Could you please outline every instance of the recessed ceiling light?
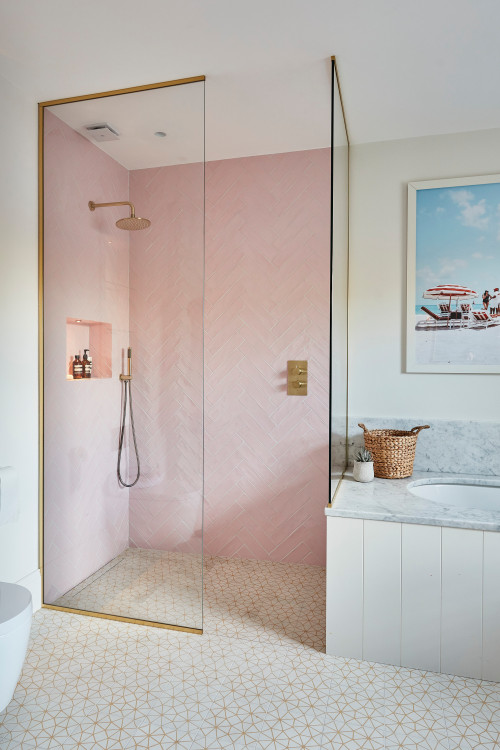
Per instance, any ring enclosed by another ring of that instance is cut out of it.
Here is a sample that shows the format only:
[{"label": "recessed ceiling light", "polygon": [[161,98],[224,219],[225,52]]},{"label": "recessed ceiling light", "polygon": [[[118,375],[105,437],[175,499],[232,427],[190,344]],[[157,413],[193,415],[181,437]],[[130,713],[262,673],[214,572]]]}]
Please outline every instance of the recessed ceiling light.
[{"label": "recessed ceiling light", "polygon": [[162,138],[166,137],[166,132],[162,131],[157,131],[153,134],[157,137]]},{"label": "recessed ceiling light", "polygon": [[74,322],[79,323],[83,322],[79,319],[78,319]]}]

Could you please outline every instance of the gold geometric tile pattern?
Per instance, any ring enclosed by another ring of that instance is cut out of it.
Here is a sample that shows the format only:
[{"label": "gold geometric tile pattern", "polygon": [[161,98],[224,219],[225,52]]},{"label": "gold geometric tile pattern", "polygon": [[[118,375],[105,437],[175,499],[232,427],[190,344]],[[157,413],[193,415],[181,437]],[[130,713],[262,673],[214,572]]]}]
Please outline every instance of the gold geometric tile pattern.
[{"label": "gold geometric tile pattern", "polygon": [[71,748],[90,750],[218,750],[224,748],[259,750],[393,750],[404,747],[416,750],[497,750],[500,746],[500,684],[328,656],[324,654],[324,628],[325,570],[317,567],[212,557],[205,560],[204,632],[202,636],[44,610],[34,616],[30,647],[14,699],[0,718],[0,750]]},{"label": "gold geometric tile pattern", "polygon": [[55,601],[55,605],[78,609],[202,629],[202,555],[134,548],[129,548]]}]

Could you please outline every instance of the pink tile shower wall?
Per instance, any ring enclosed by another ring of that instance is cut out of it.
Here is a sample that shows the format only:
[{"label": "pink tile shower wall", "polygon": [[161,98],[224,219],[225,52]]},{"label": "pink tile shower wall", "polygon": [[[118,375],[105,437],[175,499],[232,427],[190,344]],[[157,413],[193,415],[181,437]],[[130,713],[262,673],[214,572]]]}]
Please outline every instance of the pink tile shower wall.
[{"label": "pink tile shower wall", "polygon": [[141,463],[141,480],[130,491],[130,546],[201,553],[203,450],[203,195],[204,182],[203,164],[188,164],[161,168],[138,170],[130,173],[130,195],[138,213],[152,220],[152,226],[144,231],[132,233],[130,255],[130,323],[134,362],[133,400]]},{"label": "pink tile shower wall", "polygon": [[[330,151],[326,149],[221,161],[207,164],[205,392],[206,427],[204,549],[207,554],[324,565],[325,561],[325,523],[323,509],[328,500],[329,251]],[[308,397],[287,397],[285,373],[288,359],[306,359],[309,363]]]},{"label": "pink tile shower wall", "polygon": [[[45,341],[45,395],[46,417],[45,496],[46,601],[52,601],[129,546],[201,552],[202,426],[203,170],[199,164],[130,172],[130,198],[153,223],[149,230],[129,235],[113,227],[122,209],[88,212],[87,201],[127,200],[129,177],[127,171],[51,114],[46,112]],[[214,162],[207,165],[206,240],[205,429],[205,552],[215,554],[314,564],[324,564],[324,507],[328,490],[328,275],[329,253],[329,151],[321,150]],[[65,317],[99,320],[113,325],[112,378],[81,383],[66,382]],[[129,337],[129,239],[130,244],[130,341],[134,350],[134,403],[142,466],[141,482],[130,491],[118,488],[115,476],[120,387],[117,377]],[[285,362],[293,358],[309,359],[309,395],[305,398],[286,397]]]},{"label": "pink tile shower wall", "polygon": [[[44,362],[45,450],[44,474],[45,484],[45,544],[45,601],[50,603],[128,547],[128,490],[119,489],[116,479],[117,438],[120,407],[120,385],[117,375],[121,368],[122,350],[128,343],[128,241],[128,233],[117,230],[113,223],[124,213],[119,209],[110,208],[90,213],[88,200],[101,201],[128,200],[128,174],[126,170],[51,113],[45,112],[45,215],[44,270],[45,358]],[[66,317],[110,323],[112,327],[112,378],[86,381],[67,381],[66,340]]]},{"label": "pink tile shower wall", "polygon": [[[207,163],[206,180],[205,425],[205,490],[204,549],[209,554],[324,565],[325,529],[323,509],[328,499],[329,176],[329,149]],[[152,228],[131,237],[131,327],[135,358],[134,401],[144,477],[130,493],[131,545],[200,552],[201,515],[201,396],[202,205],[200,164],[131,172],[131,198],[138,210],[153,220]],[[309,360],[309,395],[304,398],[287,396],[285,375],[287,359]]]}]

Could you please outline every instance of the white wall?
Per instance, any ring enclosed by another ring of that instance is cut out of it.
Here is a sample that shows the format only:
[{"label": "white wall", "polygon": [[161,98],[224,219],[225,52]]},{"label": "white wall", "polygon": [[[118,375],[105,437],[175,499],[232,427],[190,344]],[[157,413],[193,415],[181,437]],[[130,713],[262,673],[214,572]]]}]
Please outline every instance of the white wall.
[{"label": "white wall", "polygon": [[407,185],[409,181],[500,173],[500,129],[486,131],[358,145],[351,148],[350,204],[351,208],[350,255],[349,414],[358,417],[423,417],[428,419],[483,420],[500,419],[498,403],[499,375],[404,374],[404,336],[405,318]]},{"label": "white wall", "polygon": [[2,104],[2,136],[0,140],[0,163],[3,167],[0,185],[0,466],[12,465],[18,472],[20,513],[18,522],[0,526],[0,580],[14,582],[29,577],[24,583],[34,587],[33,593],[39,599],[37,540],[38,536],[38,421],[37,294],[37,173],[36,104],[0,77],[0,100]]}]

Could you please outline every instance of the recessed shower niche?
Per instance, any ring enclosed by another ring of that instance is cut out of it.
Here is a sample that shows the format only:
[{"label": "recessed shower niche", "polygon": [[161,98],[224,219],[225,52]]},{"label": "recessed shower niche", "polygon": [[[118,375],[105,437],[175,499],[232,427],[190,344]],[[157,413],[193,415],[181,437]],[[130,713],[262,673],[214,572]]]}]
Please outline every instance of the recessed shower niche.
[{"label": "recessed shower niche", "polygon": [[[204,78],[197,78],[40,104],[41,278],[43,282],[42,427],[43,605],[101,616],[198,631],[202,629],[203,398],[204,167]],[[71,361],[89,348],[97,387],[65,384],[72,379]]]},{"label": "recessed shower niche", "polygon": [[[91,379],[112,378],[112,324],[76,318],[67,318],[66,323],[66,374],[67,380],[74,381],[73,370],[73,362],[76,354],[83,359],[84,352],[88,351],[92,362]],[[82,378],[83,381],[90,378]]]}]

